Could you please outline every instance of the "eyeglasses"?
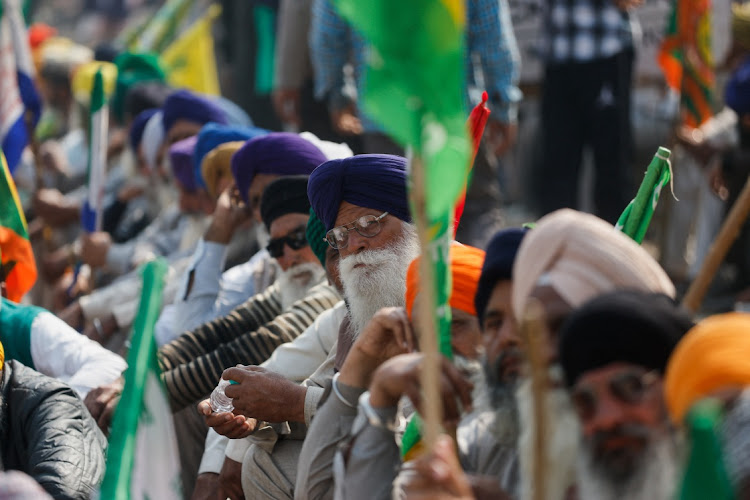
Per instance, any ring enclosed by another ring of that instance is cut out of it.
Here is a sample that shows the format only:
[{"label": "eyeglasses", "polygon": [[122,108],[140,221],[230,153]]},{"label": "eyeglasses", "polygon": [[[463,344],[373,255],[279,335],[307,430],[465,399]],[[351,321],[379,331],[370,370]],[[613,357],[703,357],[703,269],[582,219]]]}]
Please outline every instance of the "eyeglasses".
[{"label": "eyeglasses", "polygon": [[284,253],[284,246],[287,245],[293,250],[298,250],[308,245],[308,241],[306,237],[305,229],[301,228],[294,231],[286,235],[286,236],[270,240],[266,248],[272,258],[280,258]]},{"label": "eyeglasses", "polygon": [[379,216],[369,215],[362,216],[353,222],[345,225],[334,227],[326,233],[325,239],[330,246],[335,249],[340,249],[345,248],[348,244],[349,238],[349,234],[353,229],[360,235],[364,237],[371,238],[379,234],[382,228],[381,224],[381,220],[389,214],[385,212]]},{"label": "eyeglasses", "polygon": [[[608,381],[607,385],[610,392],[619,402],[631,405],[640,402],[649,389],[658,380],[658,374],[654,371],[644,373],[632,371],[627,371],[615,375]],[[579,416],[583,420],[591,418],[595,415],[600,398],[595,388],[589,387],[576,387],[572,393],[572,402]]]}]

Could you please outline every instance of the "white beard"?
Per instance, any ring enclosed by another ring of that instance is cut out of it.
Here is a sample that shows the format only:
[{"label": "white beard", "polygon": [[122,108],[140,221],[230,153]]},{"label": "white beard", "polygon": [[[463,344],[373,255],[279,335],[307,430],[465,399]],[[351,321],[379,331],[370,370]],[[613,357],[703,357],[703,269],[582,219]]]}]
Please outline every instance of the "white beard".
[{"label": "white beard", "polygon": [[[405,306],[406,271],[411,261],[419,255],[420,250],[416,231],[413,226],[405,223],[403,235],[390,246],[375,250],[366,250],[339,260],[340,275],[349,308],[351,323],[355,337],[361,332],[377,311],[385,307]],[[366,266],[354,268],[358,264],[363,264]]]},{"label": "white beard", "polygon": [[591,461],[595,460],[584,447],[578,458],[578,495],[580,500],[637,500],[641,499],[656,500],[668,500],[674,497],[679,471],[677,456],[677,446],[673,437],[669,432],[664,432],[661,436],[653,441],[638,462],[638,468],[624,484],[617,484],[612,481]]},{"label": "white beard", "polygon": [[310,262],[308,263],[300,264],[280,273],[277,281],[279,285],[280,297],[282,311],[286,311],[290,307],[296,302],[303,299],[311,288],[322,282],[325,277],[325,270],[318,264]]},{"label": "white beard", "polygon": [[[545,460],[545,500],[560,500],[564,499],[570,487],[576,484],[576,463],[580,430],[577,416],[573,408],[566,390],[562,387],[547,389],[545,396],[545,409],[546,435],[544,440],[546,453]],[[530,377],[521,378],[516,394],[520,431],[518,441],[518,447],[520,471],[520,500],[528,500],[534,498],[533,484],[534,478],[534,452],[535,442],[533,393]],[[559,365],[550,368],[550,379],[561,380]]]}]

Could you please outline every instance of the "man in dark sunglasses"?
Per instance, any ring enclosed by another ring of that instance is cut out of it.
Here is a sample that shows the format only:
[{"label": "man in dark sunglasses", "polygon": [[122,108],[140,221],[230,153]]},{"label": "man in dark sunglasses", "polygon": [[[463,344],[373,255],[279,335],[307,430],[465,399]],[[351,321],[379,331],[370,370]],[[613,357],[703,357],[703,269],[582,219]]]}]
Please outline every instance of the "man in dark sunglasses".
[{"label": "man in dark sunglasses", "polygon": [[559,335],[559,355],[573,405],[580,421],[581,443],[577,466],[578,497],[582,500],[628,499],[632,498],[662,500],[673,499],[680,469],[680,436],[670,423],[664,399],[663,378],[668,359],[680,339],[693,325],[692,319],[672,299],[664,295],[630,291],[619,291],[596,298],[574,312],[562,326]]}]

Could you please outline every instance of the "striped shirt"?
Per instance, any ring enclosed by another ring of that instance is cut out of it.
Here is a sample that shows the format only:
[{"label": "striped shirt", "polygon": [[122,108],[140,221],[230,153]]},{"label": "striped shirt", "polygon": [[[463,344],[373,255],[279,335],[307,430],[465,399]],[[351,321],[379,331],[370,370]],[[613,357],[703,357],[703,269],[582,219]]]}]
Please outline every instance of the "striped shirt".
[{"label": "striped shirt", "polygon": [[192,331],[185,333],[159,350],[159,362],[173,411],[177,411],[206,397],[217,384],[223,371],[238,364],[257,365],[266,360],[279,345],[291,341],[301,334],[323,312],[333,307],[341,298],[332,286],[319,285],[311,289],[305,298],[297,302],[282,313],[278,287],[276,283],[263,293],[254,296],[227,315],[204,324]]}]

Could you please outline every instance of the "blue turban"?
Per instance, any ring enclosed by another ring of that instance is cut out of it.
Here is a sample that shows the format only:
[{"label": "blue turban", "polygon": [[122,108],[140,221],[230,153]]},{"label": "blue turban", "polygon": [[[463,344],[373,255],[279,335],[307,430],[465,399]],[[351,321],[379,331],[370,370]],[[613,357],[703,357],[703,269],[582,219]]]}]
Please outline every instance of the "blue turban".
[{"label": "blue turban", "polygon": [[192,163],[194,150],[197,140],[197,136],[192,136],[177,142],[170,147],[169,154],[172,171],[175,177],[179,182],[183,189],[189,192],[194,192],[198,190],[199,186],[196,180]]},{"label": "blue turban", "polygon": [[326,157],[315,145],[296,134],[280,132],[276,132],[252,139],[244,145],[232,156],[231,165],[232,173],[242,198],[247,202],[248,190],[256,174],[268,174],[284,176],[289,175],[308,175],[321,164],[326,161]]},{"label": "blue turban", "polygon": [[488,303],[496,284],[500,281],[511,279],[513,266],[517,252],[528,229],[524,228],[508,228],[499,231],[492,237],[488,245],[474,301],[478,319],[482,326]]},{"label": "blue turban", "polygon": [[410,222],[411,218],[407,196],[407,189],[406,159],[400,156],[380,154],[355,155],[348,158],[331,160],[321,165],[311,174],[308,186],[308,193],[313,209],[323,222],[327,231],[333,228],[336,220],[341,202],[346,201],[358,206],[387,212],[406,222]]},{"label": "blue turban", "polygon": [[223,124],[228,124],[228,118],[222,109],[209,99],[198,95],[186,90],[180,90],[171,94],[166,100],[163,107],[163,126],[166,134],[178,120],[185,120],[201,124],[202,125],[211,122]]},{"label": "blue turban", "polygon": [[747,57],[742,64],[732,75],[726,87],[725,94],[725,104],[739,115],[750,113],[750,57]]},{"label": "blue turban", "polygon": [[151,117],[159,111],[157,107],[156,109],[148,109],[138,114],[131,125],[129,137],[131,149],[136,153],[140,144],[146,124]]},{"label": "blue turban", "polygon": [[268,131],[260,128],[223,125],[213,123],[209,123],[203,126],[197,137],[197,142],[195,147],[193,163],[195,171],[195,176],[200,186],[205,188],[205,183],[202,177],[201,170],[202,162],[204,158],[211,150],[224,143],[238,141],[246,141],[260,135],[266,135]]}]

